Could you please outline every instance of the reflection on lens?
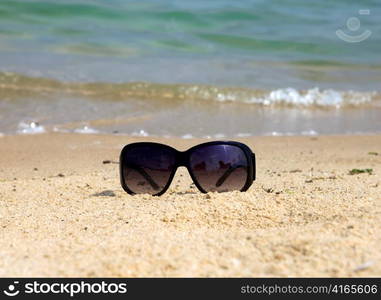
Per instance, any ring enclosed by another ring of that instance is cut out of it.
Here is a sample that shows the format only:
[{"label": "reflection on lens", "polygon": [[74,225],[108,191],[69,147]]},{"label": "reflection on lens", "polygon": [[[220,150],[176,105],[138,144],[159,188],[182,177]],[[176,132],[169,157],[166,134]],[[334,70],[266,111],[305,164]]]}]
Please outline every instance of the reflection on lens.
[{"label": "reflection on lens", "polygon": [[135,193],[148,193],[153,195],[162,191],[167,184],[175,164],[175,153],[171,149],[158,145],[137,145],[129,149],[124,153],[123,162],[123,174],[125,183],[130,190]]},{"label": "reflection on lens", "polygon": [[201,187],[207,192],[212,191],[224,192],[225,191],[240,190],[244,187],[248,176],[248,161],[243,150],[236,146],[230,145],[211,145],[198,148],[191,154],[190,161],[190,168],[195,178]]}]

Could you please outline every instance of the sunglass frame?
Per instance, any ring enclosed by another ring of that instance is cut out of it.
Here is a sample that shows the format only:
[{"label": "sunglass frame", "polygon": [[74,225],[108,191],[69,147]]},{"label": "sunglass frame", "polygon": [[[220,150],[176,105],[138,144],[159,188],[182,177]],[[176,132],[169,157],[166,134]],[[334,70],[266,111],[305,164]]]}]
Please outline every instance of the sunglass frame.
[{"label": "sunglass frame", "polygon": [[246,145],[242,143],[234,141],[213,141],[209,142],[203,143],[194,146],[185,151],[180,151],[168,145],[152,142],[139,142],[127,144],[122,150],[120,154],[119,166],[121,187],[130,195],[135,195],[136,193],[129,189],[125,181],[123,169],[125,153],[135,146],[160,146],[174,152],[175,158],[175,165],[164,188],[158,193],[152,195],[155,196],[160,196],[166,192],[171,184],[178,167],[186,167],[196,187],[203,193],[207,193],[198,182],[191,169],[190,162],[190,157],[193,151],[203,147],[217,145],[228,145],[235,146],[241,149],[247,158],[248,164],[247,178],[244,187],[239,191],[243,192],[248,190],[256,178],[256,160],[255,153]]}]

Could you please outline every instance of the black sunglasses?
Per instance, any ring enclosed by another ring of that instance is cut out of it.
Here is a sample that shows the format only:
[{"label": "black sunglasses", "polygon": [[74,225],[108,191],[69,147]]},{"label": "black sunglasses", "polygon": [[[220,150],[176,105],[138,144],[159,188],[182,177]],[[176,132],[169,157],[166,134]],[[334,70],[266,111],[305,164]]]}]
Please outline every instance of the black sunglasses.
[{"label": "black sunglasses", "polygon": [[146,193],[159,196],[166,192],[172,181],[176,171],[179,166],[185,166],[188,170],[194,183],[201,192],[206,193],[212,191],[222,192],[235,190],[246,191],[252,184],[256,176],[256,171],[255,154],[251,151],[249,147],[242,143],[229,141],[214,141],[197,145],[184,152],[181,152],[169,146],[163,144],[147,142],[134,143],[126,145],[122,150],[120,156],[120,178],[123,189],[130,194]]}]

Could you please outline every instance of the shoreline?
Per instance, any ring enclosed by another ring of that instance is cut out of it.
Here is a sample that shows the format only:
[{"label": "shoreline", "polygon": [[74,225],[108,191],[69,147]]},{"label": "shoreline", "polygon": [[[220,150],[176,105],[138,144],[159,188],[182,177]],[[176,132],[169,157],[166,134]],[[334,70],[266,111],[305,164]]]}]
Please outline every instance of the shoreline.
[{"label": "shoreline", "polygon": [[[153,141],[166,143],[181,150],[208,140],[111,135],[47,133],[36,135],[5,135],[0,137],[0,275],[6,277],[70,277],[122,277],[161,276],[274,277],[375,277],[381,275],[381,239],[377,226],[381,221],[381,135],[297,136],[236,138],[251,147],[257,156],[257,179],[248,192],[211,193],[201,194],[193,187],[185,169],[178,170],[168,192],[159,198],[146,195],[129,196],[123,191],[119,183],[118,164],[103,161],[117,162],[120,150],[125,144],[136,141]],[[371,174],[348,175],[352,169],[372,169]]]},{"label": "shoreline", "polygon": [[[2,134],[58,132],[99,133],[107,134],[117,132],[140,136],[165,136],[169,134],[180,137],[219,138],[226,136],[239,138],[248,136],[277,135],[314,135],[364,133],[381,133],[381,90],[373,89],[361,91],[330,88],[325,88],[316,82],[303,88],[296,85],[274,86],[270,88],[259,88],[219,84],[182,83],[139,82],[69,82],[0,71],[0,85],[3,101],[0,102],[0,126]],[[71,112],[63,114],[62,110]]]}]

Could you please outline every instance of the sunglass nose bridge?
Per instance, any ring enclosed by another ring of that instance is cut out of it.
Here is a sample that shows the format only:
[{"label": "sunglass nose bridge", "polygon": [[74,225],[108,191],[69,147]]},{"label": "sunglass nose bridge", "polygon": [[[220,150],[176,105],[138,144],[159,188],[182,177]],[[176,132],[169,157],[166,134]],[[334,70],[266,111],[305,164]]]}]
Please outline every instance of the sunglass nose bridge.
[{"label": "sunglass nose bridge", "polygon": [[178,152],[177,161],[178,162],[178,166],[186,166],[188,161],[188,157],[187,152]]}]

